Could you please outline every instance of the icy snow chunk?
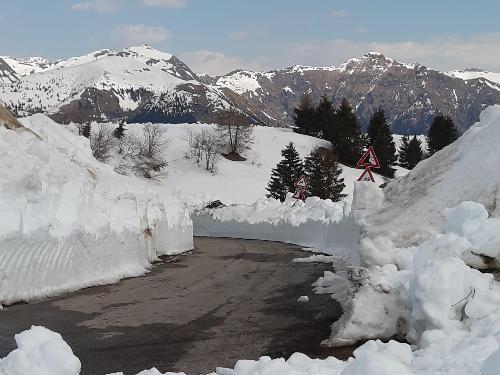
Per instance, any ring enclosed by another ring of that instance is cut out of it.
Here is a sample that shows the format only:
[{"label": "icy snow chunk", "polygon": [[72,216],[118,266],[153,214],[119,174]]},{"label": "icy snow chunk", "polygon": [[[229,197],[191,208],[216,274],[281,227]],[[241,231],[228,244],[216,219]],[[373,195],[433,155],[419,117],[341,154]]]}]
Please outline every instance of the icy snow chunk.
[{"label": "icy snow chunk", "polygon": [[7,357],[0,359],[0,374],[17,375],[25,375],[29,374],[44,375],[78,375],[80,372],[81,364],[78,358],[74,356],[72,350],[64,341],[60,335],[49,330],[43,327],[34,326],[29,330],[25,331],[15,336],[18,348],[10,353]]},{"label": "icy snow chunk", "polygon": [[385,344],[378,340],[368,342],[354,351],[355,360],[351,361],[349,365],[343,370],[342,375],[387,375],[392,374],[405,375],[409,375],[413,374],[409,367],[413,357],[411,349],[409,345],[391,341]]},{"label": "icy snow chunk", "polygon": [[482,204],[470,201],[466,201],[454,208],[449,208],[444,211],[444,215],[445,219],[444,224],[444,229],[445,233],[455,233],[466,237],[471,234],[483,224],[485,223],[488,218],[488,212]]},{"label": "icy snow chunk", "polygon": [[495,218],[490,218],[480,227],[473,233],[469,235],[469,239],[474,246],[473,253],[484,255],[492,258],[496,258],[500,256],[500,216]]}]

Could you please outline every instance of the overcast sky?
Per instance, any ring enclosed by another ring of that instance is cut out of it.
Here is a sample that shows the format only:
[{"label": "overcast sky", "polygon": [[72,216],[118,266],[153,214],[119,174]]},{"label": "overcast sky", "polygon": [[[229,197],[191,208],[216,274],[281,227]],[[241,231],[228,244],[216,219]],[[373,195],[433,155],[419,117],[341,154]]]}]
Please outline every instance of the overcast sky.
[{"label": "overcast sky", "polygon": [[220,74],[239,68],[265,70],[296,64],[329,66],[340,64],[349,58],[359,56],[370,51],[378,51],[404,62],[418,62],[435,69],[448,70],[475,67],[500,72],[500,0],[494,0],[343,0],[75,0],[3,0],[0,18],[0,55],[27,56],[37,55],[52,59],[66,58],[105,48],[118,49],[128,46],[146,43],[161,50],[175,54],[197,72]]}]

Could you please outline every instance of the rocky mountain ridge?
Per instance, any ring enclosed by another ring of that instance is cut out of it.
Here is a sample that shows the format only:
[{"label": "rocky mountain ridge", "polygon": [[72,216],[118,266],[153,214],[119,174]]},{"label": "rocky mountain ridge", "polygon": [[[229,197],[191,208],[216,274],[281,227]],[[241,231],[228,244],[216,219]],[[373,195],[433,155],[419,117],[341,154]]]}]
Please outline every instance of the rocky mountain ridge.
[{"label": "rocky mountain ridge", "polygon": [[304,93],[309,93],[315,101],[325,94],[337,105],[345,97],[352,103],[363,127],[367,126],[371,114],[380,107],[385,109],[394,132],[402,134],[424,134],[432,118],[438,113],[450,115],[461,130],[465,130],[479,119],[479,114],[485,107],[500,103],[500,84],[493,72],[469,71],[442,73],[418,64],[405,64],[386,57],[379,53],[369,53],[361,57],[352,59],[337,67],[321,67],[293,66],[268,72],[235,71],[219,77],[197,74],[176,57],[145,45],[125,49],[118,52],[105,49],[82,56],[53,62],[40,58],[18,59],[7,57],[0,58],[0,101],[19,116],[40,112],[47,113],[55,120],[62,123],[125,119],[129,121],[174,123],[187,122],[217,122],[222,111],[239,110],[252,122],[272,126],[291,126],[293,122],[293,110]]}]

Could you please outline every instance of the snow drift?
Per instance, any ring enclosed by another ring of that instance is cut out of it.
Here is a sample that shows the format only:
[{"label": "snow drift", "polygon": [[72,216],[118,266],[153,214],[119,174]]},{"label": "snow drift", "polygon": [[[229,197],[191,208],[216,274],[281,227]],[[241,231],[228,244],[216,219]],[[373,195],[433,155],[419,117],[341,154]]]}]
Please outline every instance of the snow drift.
[{"label": "snow drift", "polygon": [[0,305],[29,300],[89,286],[114,282],[122,278],[144,274],[158,256],[192,249],[192,226],[188,212],[174,200],[165,201],[151,189],[148,182],[116,174],[112,168],[93,159],[87,138],[77,136],[42,115],[36,115],[21,121],[34,133],[0,127],[0,159],[3,165],[0,182]]}]

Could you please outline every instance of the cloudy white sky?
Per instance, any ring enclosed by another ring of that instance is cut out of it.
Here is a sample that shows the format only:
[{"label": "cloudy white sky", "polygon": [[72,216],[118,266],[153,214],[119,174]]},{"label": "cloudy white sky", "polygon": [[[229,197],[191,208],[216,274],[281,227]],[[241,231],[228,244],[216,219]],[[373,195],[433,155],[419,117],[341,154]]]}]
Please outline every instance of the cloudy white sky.
[{"label": "cloudy white sky", "polygon": [[238,68],[265,70],[296,64],[315,65],[336,65],[370,51],[378,51],[405,62],[418,62],[435,69],[448,70],[475,67],[500,72],[500,0],[481,0],[474,2],[463,0],[425,0],[415,1],[397,0],[114,0],[21,0],[4,2],[0,19],[0,55],[28,56],[39,55],[52,59],[65,58],[104,48],[120,49],[127,46],[146,43],[176,55],[183,60],[195,71],[213,74],[223,74]]}]

